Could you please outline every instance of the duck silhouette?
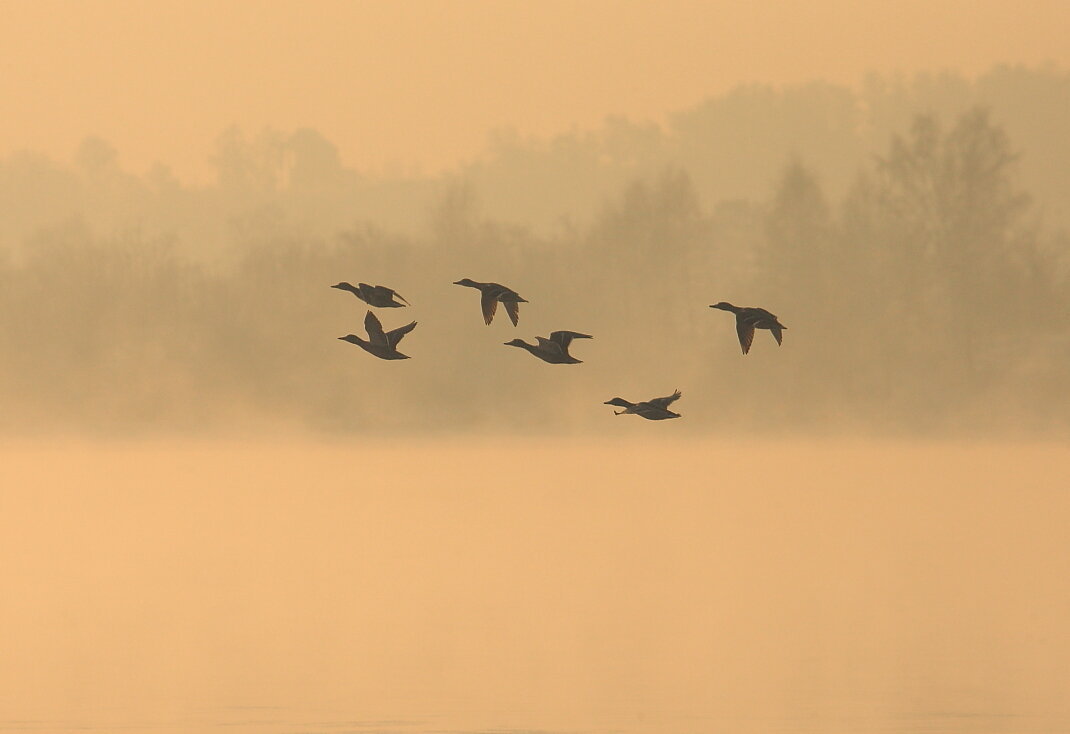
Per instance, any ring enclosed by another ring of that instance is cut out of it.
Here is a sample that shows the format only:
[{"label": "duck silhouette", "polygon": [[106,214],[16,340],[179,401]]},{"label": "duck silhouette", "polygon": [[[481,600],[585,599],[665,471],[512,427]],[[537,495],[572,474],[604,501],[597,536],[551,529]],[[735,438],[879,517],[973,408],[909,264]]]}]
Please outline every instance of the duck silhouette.
[{"label": "duck silhouette", "polygon": [[709,307],[731,312],[736,315],[736,325],[738,338],[744,355],[748,353],[752,343],[755,329],[766,329],[771,331],[778,344],[782,344],[782,331],[788,328],[779,322],[777,316],[764,309],[755,307],[739,307],[723,301]]},{"label": "duck silhouette", "polygon": [[454,284],[478,289],[481,293],[481,309],[486,325],[491,324],[499,302],[503,304],[514,326],[518,324],[519,312],[519,304],[528,302],[512,289],[497,283],[484,283],[465,278],[454,282]]},{"label": "duck silhouette", "polygon": [[[401,307],[411,304],[393,289],[379,285],[374,286],[364,283],[360,283],[356,286],[344,281],[329,287],[350,292],[369,305],[380,308]],[[395,297],[401,301],[396,301]]]},{"label": "duck silhouette", "polygon": [[580,338],[589,339],[593,336],[571,331],[555,331],[550,334],[548,338],[536,337],[537,343],[533,345],[519,339],[513,339],[504,345],[519,347],[524,349],[540,359],[553,364],[577,364],[583,362],[570,355],[568,350],[572,340]]},{"label": "duck silhouette", "polygon": [[671,395],[637,403],[631,402],[619,397],[615,397],[603,404],[617,406],[625,409],[621,411],[614,411],[615,415],[634,414],[649,420],[660,420],[681,417],[681,414],[668,410],[668,406],[683,395],[678,389]]},{"label": "duck silhouette", "polygon": [[399,352],[396,347],[405,334],[413,330],[417,324],[415,321],[388,332],[384,332],[381,323],[373,312],[369,310],[366,315],[364,323],[369,338],[366,340],[357,335],[351,334],[337,338],[359,346],[366,351],[381,359],[388,360],[407,359],[411,357]]}]

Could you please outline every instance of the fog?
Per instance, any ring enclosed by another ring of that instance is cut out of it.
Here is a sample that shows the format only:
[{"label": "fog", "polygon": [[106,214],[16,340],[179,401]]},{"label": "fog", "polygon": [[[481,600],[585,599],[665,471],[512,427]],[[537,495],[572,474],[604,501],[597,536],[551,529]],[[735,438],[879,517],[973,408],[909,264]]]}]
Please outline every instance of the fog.
[{"label": "fog", "polygon": [[[542,3],[131,3],[103,0],[91,5],[12,5],[0,30],[0,96],[12,103],[0,122],[0,730],[273,734],[348,732],[510,734],[742,732],[1070,732],[1069,378],[1070,372],[1070,103],[1065,4],[1037,0],[1025,12],[988,2]],[[417,322],[398,347],[411,359],[384,360],[338,337],[364,333],[368,305],[333,285],[343,281],[392,287],[411,305],[374,310],[387,332]],[[744,355],[733,314],[709,307],[721,301],[770,310],[785,327],[782,345],[764,328]],[[568,347],[579,364],[549,364],[505,343],[566,330],[593,336]],[[489,325],[466,279],[503,284],[523,297],[516,326],[503,306]],[[673,395],[679,419],[650,421],[605,404]]]},{"label": "fog", "polygon": [[[1066,211],[1070,152],[1062,136],[1070,113],[1070,81],[1058,70],[999,67],[974,80],[950,74],[884,80],[873,75],[858,89],[821,84],[787,87],[742,87],[675,114],[668,125],[612,119],[600,130],[541,139],[495,134],[483,157],[446,176],[399,178],[369,175],[341,165],[335,145],[314,130],[224,131],[213,158],[218,180],[209,186],[186,185],[159,167],[141,176],[121,168],[117,144],[90,136],[69,163],[26,152],[0,160],[0,247],[0,388],[6,405],[0,427],[10,435],[157,435],[292,430],[317,434],[623,432],[647,428],[609,423],[602,403],[617,394],[636,401],[682,389],[683,432],[911,435],[1064,435],[1070,418],[1065,393],[1070,352]],[[335,337],[361,331],[365,304],[328,286],[342,280],[387,284],[414,304],[381,314],[388,329],[416,320],[403,363],[382,363]],[[740,355],[730,315],[707,307],[721,300],[767,308],[788,327],[782,348],[761,331],[750,355]],[[550,367],[501,344],[563,328],[596,338],[575,347],[583,364]],[[475,293],[451,284],[462,278],[505,283],[526,298],[519,325],[482,323]]]},{"label": "fog", "polygon": [[134,730],[270,732],[317,731],[837,731],[1048,732],[1066,729],[1070,598],[1065,532],[1070,516],[1070,458],[1064,445],[658,440],[645,437],[622,441],[566,440],[295,442],[8,445],[0,456],[4,486],[0,531],[3,726],[12,731]]}]

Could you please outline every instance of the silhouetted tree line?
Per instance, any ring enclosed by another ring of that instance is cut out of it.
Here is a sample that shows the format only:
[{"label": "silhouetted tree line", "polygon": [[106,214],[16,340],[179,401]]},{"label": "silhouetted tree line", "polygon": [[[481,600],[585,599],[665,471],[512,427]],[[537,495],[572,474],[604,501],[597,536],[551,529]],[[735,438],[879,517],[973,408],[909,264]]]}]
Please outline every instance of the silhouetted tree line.
[{"label": "silhouetted tree line", "polygon": [[235,241],[255,236],[254,228],[287,229],[295,236],[328,238],[357,221],[372,221],[386,229],[412,236],[426,233],[427,211],[459,185],[476,191],[482,216],[527,227],[543,236],[563,235],[593,226],[601,207],[634,180],[652,180],[668,168],[687,171],[700,203],[709,209],[727,201],[764,200],[785,161],[793,158],[818,173],[829,200],[840,201],[853,186],[858,171],[884,150],[891,136],[908,129],[919,112],[951,121],[978,105],[990,109],[992,118],[1025,152],[1016,168],[1021,186],[1034,195],[1045,225],[1070,230],[1070,147],[1064,141],[1070,125],[1070,72],[1003,66],[972,80],[953,74],[922,74],[912,77],[869,77],[859,89],[820,83],[775,88],[767,85],[743,86],[676,113],[660,125],[610,117],[600,129],[570,131],[549,138],[527,137],[506,128],[492,133],[484,154],[445,175],[424,176],[404,169],[365,173],[344,165],[335,145],[312,129],[286,133],[268,129],[251,136],[233,128],[220,135],[210,160],[216,176],[210,185],[188,185],[178,179],[161,163],[139,176],[121,169],[118,152],[106,140],[87,138],[69,166],[28,151],[0,158],[0,247],[19,248],[38,231],[71,218],[81,219],[96,233],[109,238],[138,227],[147,237],[173,236],[180,251],[211,261],[230,258]]},{"label": "silhouetted tree line", "polygon": [[[859,167],[840,195],[827,194],[822,169],[787,150],[761,196],[708,197],[700,180],[714,174],[698,149],[693,164],[658,163],[659,130],[615,123],[598,145],[550,152],[569,160],[604,147],[633,162],[634,175],[583,217],[565,217],[550,229],[486,214],[495,190],[479,172],[436,181],[371,181],[340,165],[335,147],[311,131],[249,141],[233,130],[219,141],[217,189],[185,188],[160,168],[141,179],[122,172],[108,143],[92,139],[82,145],[74,171],[26,154],[0,165],[0,190],[38,189],[45,202],[71,214],[35,227],[0,259],[0,386],[7,432],[141,432],[305,425],[323,431],[382,433],[405,431],[604,431],[612,415],[601,402],[615,395],[641,397],[684,390],[678,431],[846,431],[919,432],[1063,431],[1070,423],[1065,385],[1070,374],[1070,318],[1066,234],[1052,233],[1020,186],[1020,153],[990,112],[975,107],[954,118],[919,114]],[[387,329],[417,319],[404,363],[380,362],[335,338],[360,329],[365,305],[327,286],[342,279],[387,284],[413,302],[413,308],[379,311]],[[563,328],[594,334],[575,367],[544,365],[500,343]],[[730,316],[706,306],[720,300],[769,308],[788,326],[783,348],[761,331],[749,356],[741,356]],[[528,298],[517,329],[500,319],[485,327],[472,292],[450,284],[460,277],[502,281]],[[419,226],[395,226],[374,216],[377,199],[409,201]],[[141,226],[76,215],[93,207],[109,212],[160,209]],[[195,256],[185,240],[197,232],[229,242],[224,259]],[[545,186],[575,184],[550,164],[528,189],[536,199]],[[620,418],[613,431],[650,429]]]}]

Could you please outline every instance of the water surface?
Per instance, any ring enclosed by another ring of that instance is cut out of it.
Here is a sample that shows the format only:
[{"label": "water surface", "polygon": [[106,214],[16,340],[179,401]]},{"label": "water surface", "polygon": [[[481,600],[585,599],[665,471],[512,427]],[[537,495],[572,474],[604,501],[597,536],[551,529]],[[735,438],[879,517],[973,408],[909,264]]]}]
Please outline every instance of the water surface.
[{"label": "water surface", "polygon": [[1070,732],[1070,492],[1070,452],[1057,445],[736,442],[428,441],[354,441],[333,443],[7,444],[0,451],[0,731],[224,731],[242,734],[377,732]]}]

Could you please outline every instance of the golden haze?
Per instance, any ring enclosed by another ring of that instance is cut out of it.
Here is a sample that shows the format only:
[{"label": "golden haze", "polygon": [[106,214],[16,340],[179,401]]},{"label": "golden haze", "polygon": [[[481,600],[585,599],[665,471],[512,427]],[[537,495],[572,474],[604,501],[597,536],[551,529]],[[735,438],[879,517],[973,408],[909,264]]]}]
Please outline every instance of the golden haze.
[{"label": "golden haze", "polygon": [[810,730],[814,722],[850,732],[968,730],[1014,722],[1018,731],[1055,731],[1070,715],[1066,700],[1070,562],[1065,551],[1070,463],[1065,446],[688,441],[641,440],[623,442],[565,441],[297,443],[10,446],[0,455],[5,491],[0,522],[3,648],[0,673],[3,713],[42,732],[160,723],[186,733],[225,726],[236,732],[364,730],[413,732],[515,729],[670,732],[731,728],[743,732]]},{"label": "golden haze", "polygon": [[124,166],[141,173],[159,159],[187,181],[208,181],[213,141],[230,124],[246,130],[315,128],[339,145],[345,163],[359,170],[420,167],[433,172],[480,154],[489,129],[510,125],[525,133],[548,135],[576,126],[595,127],[609,114],[653,121],[741,83],[797,83],[818,79],[857,85],[866,73],[954,69],[975,76],[998,62],[1070,64],[1064,29],[1070,26],[1070,7],[1058,0],[1034,0],[1017,9],[999,0],[902,0],[892,3],[833,0],[753,2],[616,2],[611,0],[518,2],[428,0],[400,2],[214,2],[106,0],[84,3],[51,0],[38,3],[5,3],[0,38],[0,99],[8,100],[0,124],[0,156],[25,147],[67,160],[85,135],[97,134],[120,145]]}]

